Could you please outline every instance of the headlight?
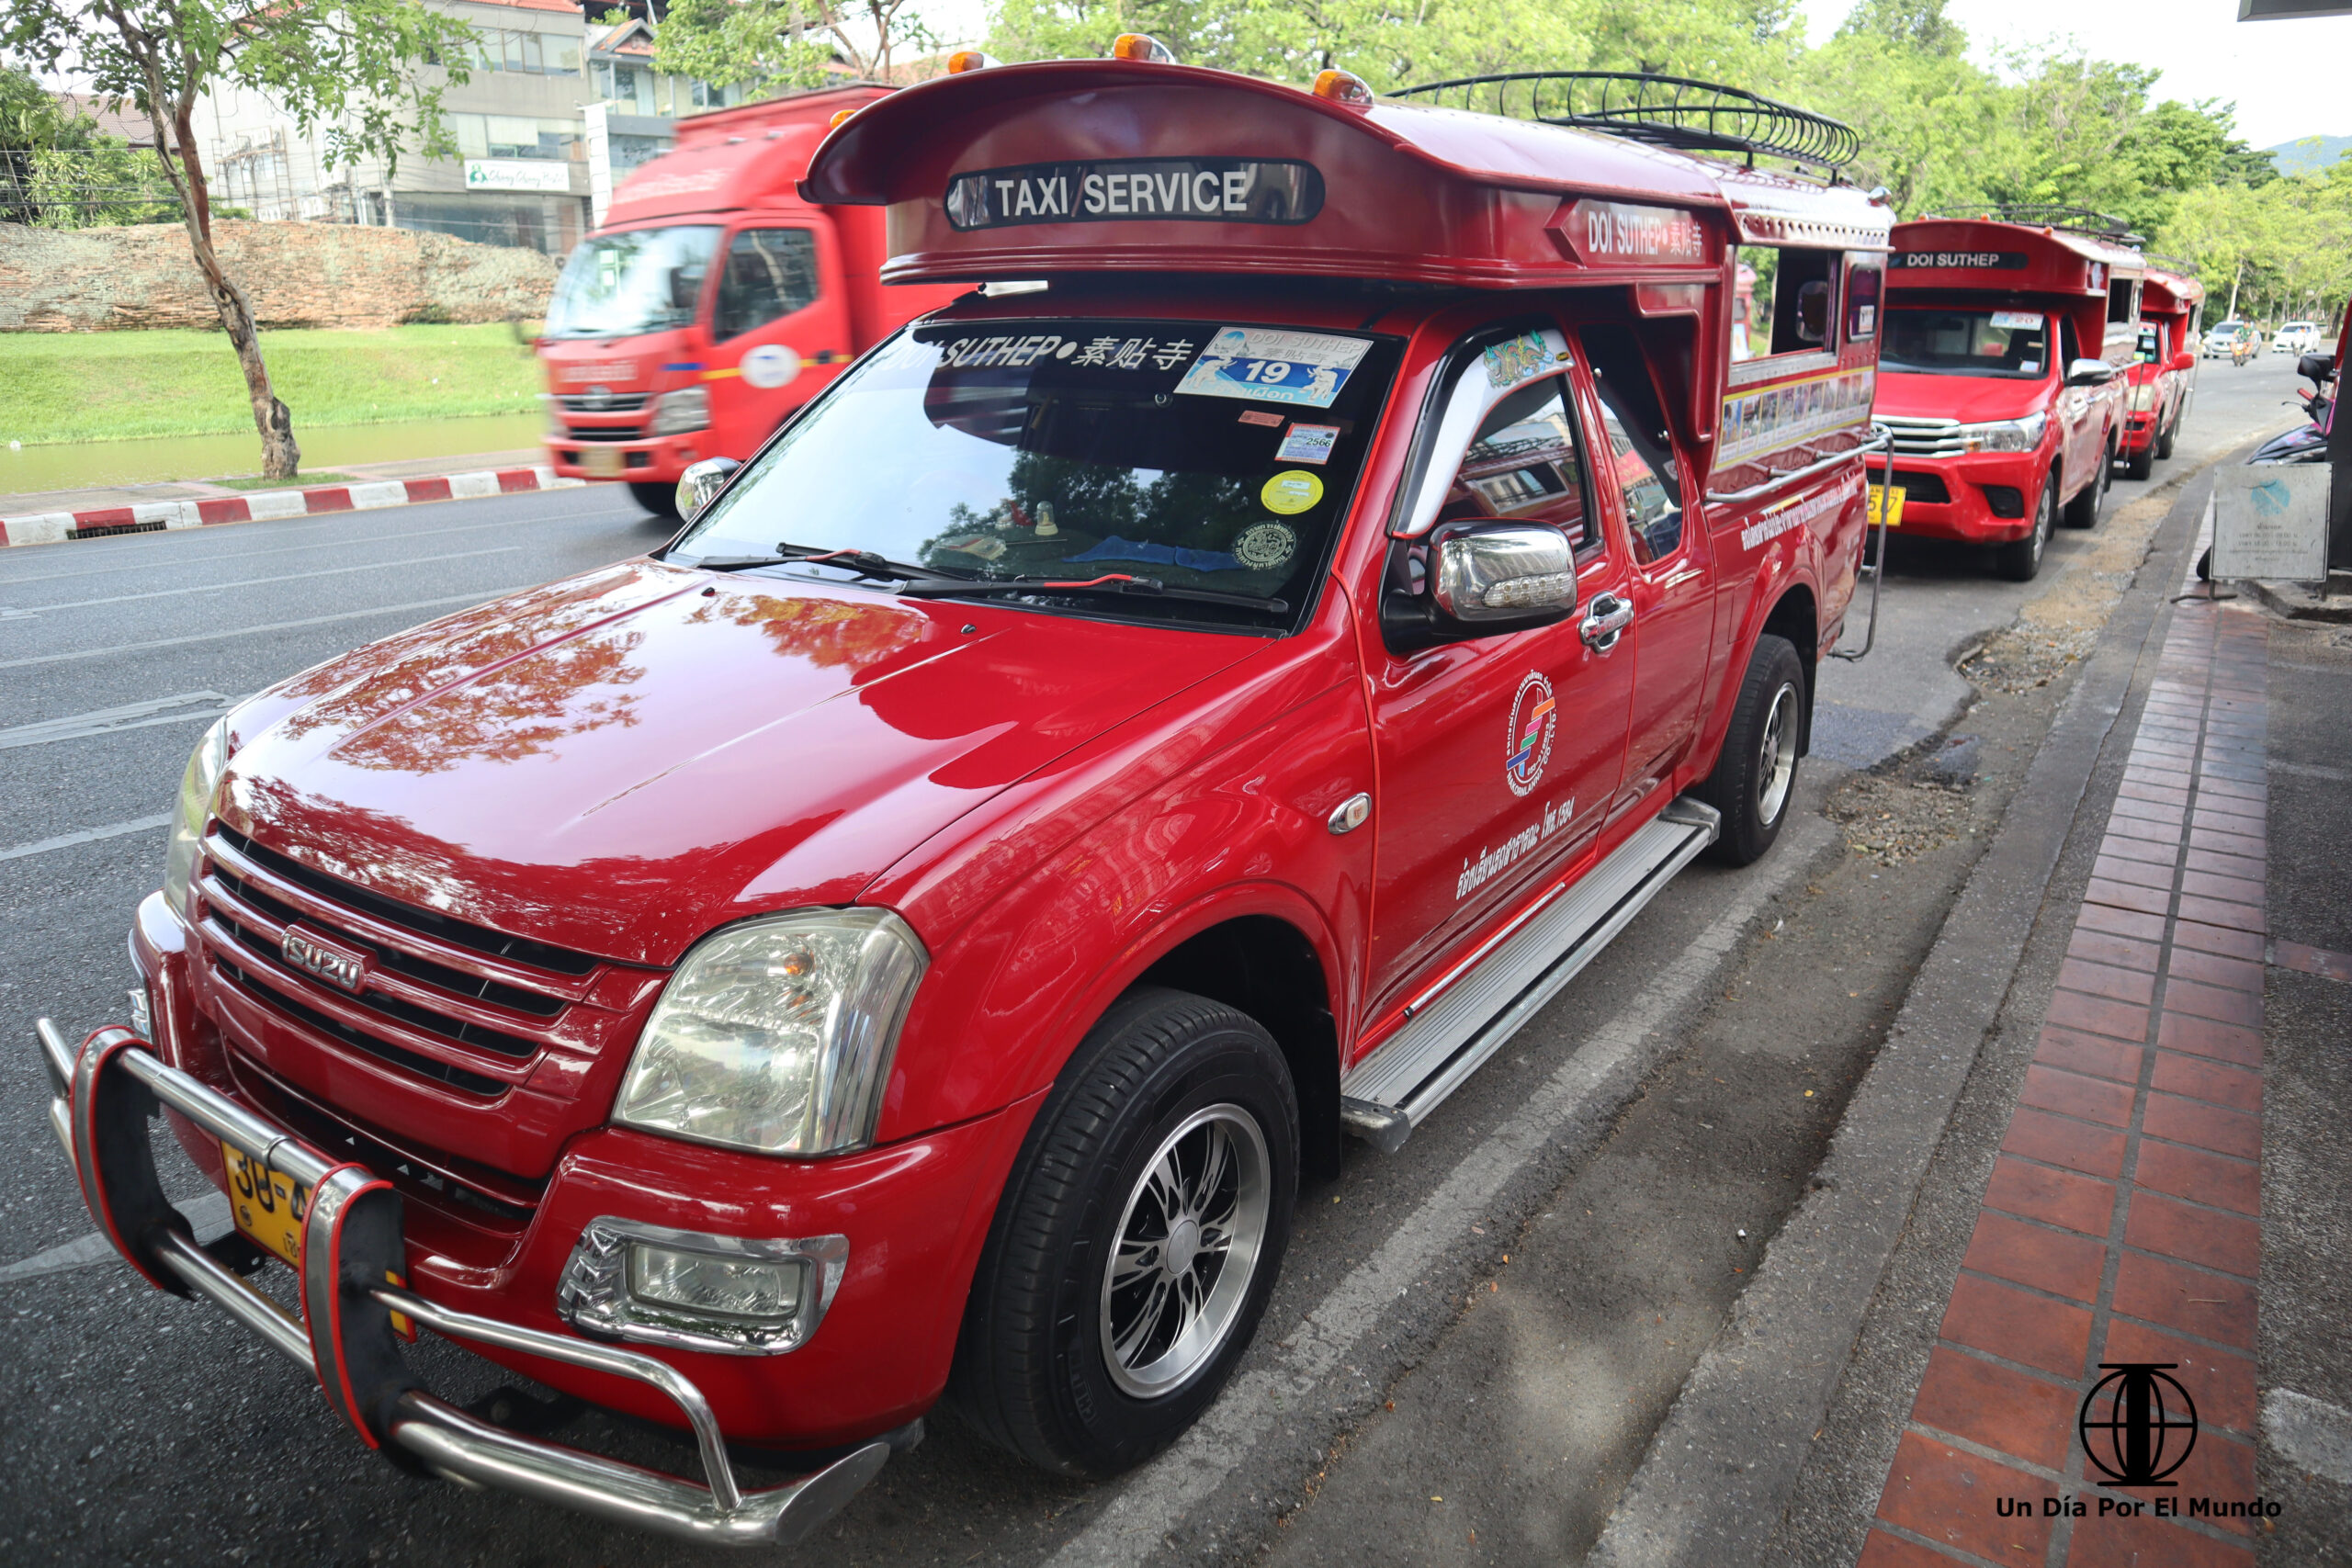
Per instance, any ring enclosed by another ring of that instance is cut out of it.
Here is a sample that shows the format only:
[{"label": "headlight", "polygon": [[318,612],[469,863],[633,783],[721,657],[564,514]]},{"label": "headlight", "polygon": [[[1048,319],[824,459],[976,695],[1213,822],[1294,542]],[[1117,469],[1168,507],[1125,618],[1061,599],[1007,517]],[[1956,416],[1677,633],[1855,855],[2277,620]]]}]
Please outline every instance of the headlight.
[{"label": "headlight", "polygon": [[613,1116],[617,1123],[705,1143],[763,1153],[815,1156],[856,1147],[871,1139],[897,1036],[928,957],[910,927],[888,910],[808,910],[751,920],[719,931],[694,948],[666,987],[639,1043]]},{"label": "headlight", "polygon": [[708,393],[703,387],[688,387],[662,394],[648,429],[651,435],[669,435],[705,428],[708,423]]},{"label": "headlight", "polygon": [[2039,412],[2018,420],[1962,425],[1958,432],[1966,452],[2030,452],[2038,447],[2047,423],[2047,414]]},{"label": "headlight", "polygon": [[2131,412],[2144,412],[2152,410],[2154,404],[2156,389],[2153,382],[2137,384],[2131,389],[2128,398],[2128,407]]},{"label": "headlight", "polygon": [[229,759],[227,720],[224,716],[209,728],[195,748],[182,778],[168,850],[164,890],[166,901],[192,925],[195,919],[190,888],[198,849],[214,794]]}]

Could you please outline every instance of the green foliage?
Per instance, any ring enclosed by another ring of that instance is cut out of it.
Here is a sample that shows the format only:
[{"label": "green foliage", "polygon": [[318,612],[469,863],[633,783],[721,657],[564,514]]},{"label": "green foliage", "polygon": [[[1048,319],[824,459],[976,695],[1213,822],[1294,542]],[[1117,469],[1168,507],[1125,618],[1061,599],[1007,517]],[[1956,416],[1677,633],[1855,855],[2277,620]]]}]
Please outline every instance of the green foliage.
[{"label": "green foliage", "polygon": [[934,46],[938,40],[903,0],[673,0],[657,32],[655,68],[667,73],[769,93],[839,82],[842,67],[854,79],[885,80],[905,58]]},{"label": "green foliage", "polygon": [[2277,178],[2264,185],[2214,184],[2183,196],[2158,238],[2158,249],[2193,262],[2209,293],[2206,320],[2221,321],[2235,295],[2237,315],[2273,325],[2287,319],[2319,319],[2332,326],[2340,321],[2347,295],[2352,295],[2352,157],[2324,173]]}]

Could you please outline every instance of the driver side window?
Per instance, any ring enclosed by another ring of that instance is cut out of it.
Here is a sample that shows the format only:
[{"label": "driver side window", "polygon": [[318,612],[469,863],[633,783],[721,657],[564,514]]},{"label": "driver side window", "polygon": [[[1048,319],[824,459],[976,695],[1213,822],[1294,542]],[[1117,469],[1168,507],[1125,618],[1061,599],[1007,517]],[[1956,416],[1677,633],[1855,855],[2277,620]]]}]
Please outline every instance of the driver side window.
[{"label": "driver side window", "polygon": [[1480,423],[1438,512],[1438,524],[1485,521],[1539,523],[1556,527],[1566,536],[1579,560],[1600,547],[1602,542],[1587,503],[1587,486],[1576,427],[1567,400],[1569,384],[1565,372],[1531,382],[1499,400]]}]

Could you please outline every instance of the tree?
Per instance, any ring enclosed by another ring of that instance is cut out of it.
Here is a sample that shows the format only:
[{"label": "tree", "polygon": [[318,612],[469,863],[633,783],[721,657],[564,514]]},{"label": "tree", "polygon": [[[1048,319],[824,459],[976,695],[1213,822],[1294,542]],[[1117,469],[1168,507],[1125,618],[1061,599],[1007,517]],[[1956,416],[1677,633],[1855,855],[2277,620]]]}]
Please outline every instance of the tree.
[{"label": "tree", "polygon": [[933,48],[937,41],[906,0],[673,0],[657,31],[656,66],[664,73],[758,90],[816,86],[838,78],[843,67],[853,79],[888,80],[896,55]]},{"label": "tree", "polygon": [[293,118],[304,131],[324,127],[330,164],[350,165],[372,156],[390,170],[412,137],[429,155],[449,150],[440,114],[440,87],[418,81],[419,64],[448,62],[447,80],[462,84],[473,38],[471,28],[411,0],[11,0],[0,16],[0,50],[46,73],[74,68],[91,79],[101,100],[130,104],[147,116],[197,263],[243,371],[262,446],[266,477],[289,479],[300,468],[289,409],[275,395],[248,299],[223,265],[216,246],[209,191],[197,149],[195,109],[207,92],[234,85],[263,95]]}]

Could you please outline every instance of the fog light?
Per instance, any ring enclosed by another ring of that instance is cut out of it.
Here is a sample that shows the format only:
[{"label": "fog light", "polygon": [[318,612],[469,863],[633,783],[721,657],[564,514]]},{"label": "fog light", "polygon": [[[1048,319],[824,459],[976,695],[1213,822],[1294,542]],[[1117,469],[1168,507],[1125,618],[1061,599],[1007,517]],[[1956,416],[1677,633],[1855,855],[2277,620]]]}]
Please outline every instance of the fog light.
[{"label": "fog light", "polygon": [[639,1242],[630,1247],[628,1277],[629,1293],[640,1302],[681,1308],[695,1315],[718,1317],[760,1325],[782,1325],[797,1312],[808,1267],[802,1260],[776,1261],[720,1258]]}]

